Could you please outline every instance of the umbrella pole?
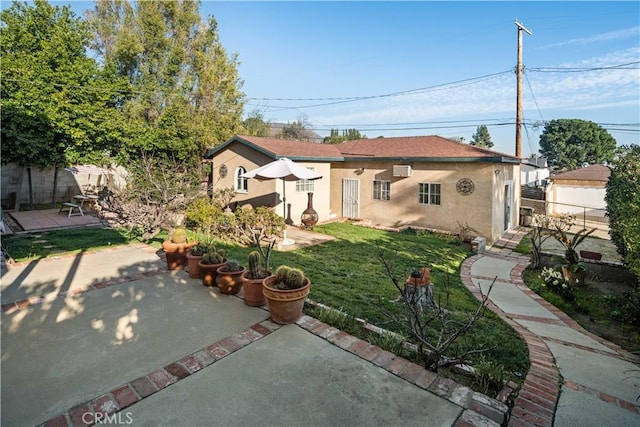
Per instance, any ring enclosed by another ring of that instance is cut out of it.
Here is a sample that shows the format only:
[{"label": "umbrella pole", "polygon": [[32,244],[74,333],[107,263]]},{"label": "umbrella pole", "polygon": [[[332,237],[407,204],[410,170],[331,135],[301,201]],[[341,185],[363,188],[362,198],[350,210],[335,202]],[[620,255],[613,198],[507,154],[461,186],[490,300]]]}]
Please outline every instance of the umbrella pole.
[{"label": "umbrella pole", "polygon": [[286,211],[286,182],[283,178],[282,180],[283,186],[283,218],[285,221],[285,226],[283,238],[282,245],[291,245],[295,243],[295,241],[287,238],[287,231],[286,216],[287,218]]}]

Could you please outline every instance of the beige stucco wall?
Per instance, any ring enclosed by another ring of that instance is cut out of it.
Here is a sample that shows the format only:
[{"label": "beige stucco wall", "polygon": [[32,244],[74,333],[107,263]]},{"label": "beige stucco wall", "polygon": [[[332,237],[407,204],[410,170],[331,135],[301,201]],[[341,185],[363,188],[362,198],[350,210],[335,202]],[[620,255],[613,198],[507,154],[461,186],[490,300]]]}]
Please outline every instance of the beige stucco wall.
[{"label": "beige stucco wall", "polygon": [[[234,187],[234,175],[237,168],[243,166],[248,172],[274,160],[270,157],[240,143],[234,142],[213,157],[213,190],[224,188]],[[256,179],[248,179],[248,192],[237,192],[234,201],[241,205],[248,202],[255,207],[260,206],[267,206],[274,207],[276,213],[283,217],[284,212],[282,199],[283,195],[283,180],[260,181]],[[320,222],[329,220],[331,216],[329,204],[330,196],[330,163],[295,161],[299,165],[314,169],[314,171],[321,174],[323,178],[314,181],[313,207],[318,213]],[[291,204],[290,217],[291,221],[296,225],[300,224],[302,212],[307,208],[308,200],[308,195],[306,191],[296,191],[296,181],[286,181],[284,189],[287,205]],[[226,178],[221,178],[219,173],[220,167],[223,163],[227,168],[228,172]]]},{"label": "beige stucco wall", "polygon": [[[333,164],[331,179],[332,194],[331,201],[331,210],[342,216],[342,182],[344,178],[357,179],[360,183],[359,206],[360,218],[369,221],[374,225],[397,227],[409,225],[421,226],[455,232],[462,225],[467,225],[475,229],[491,243],[504,232],[504,183],[511,182],[512,203],[510,226],[516,226],[519,204],[519,194],[520,176],[519,165],[510,165],[495,163],[412,163],[412,177],[393,177],[392,173],[393,163],[383,162],[347,162]],[[418,203],[418,186],[420,182],[441,183],[441,205],[423,205]],[[385,201],[372,199],[372,180],[391,180],[391,200]],[[456,183],[462,178],[468,178],[474,181],[475,188],[473,193],[465,196],[456,191]]]}]

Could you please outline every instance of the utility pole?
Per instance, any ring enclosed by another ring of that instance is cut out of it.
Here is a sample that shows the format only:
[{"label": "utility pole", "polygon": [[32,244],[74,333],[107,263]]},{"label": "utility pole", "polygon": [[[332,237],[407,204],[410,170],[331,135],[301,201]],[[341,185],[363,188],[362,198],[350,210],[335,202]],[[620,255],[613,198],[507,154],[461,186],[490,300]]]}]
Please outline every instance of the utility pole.
[{"label": "utility pole", "polygon": [[516,76],[517,74],[517,97],[516,101],[517,105],[516,120],[516,143],[515,156],[518,158],[522,158],[521,149],[521,138],[522,116],[522,76],[523,72],[522,57],[522,33],[523,31],[532,36],[532,32],[519,23],[516,18],[515,23],[518,28],[517,59]]}]

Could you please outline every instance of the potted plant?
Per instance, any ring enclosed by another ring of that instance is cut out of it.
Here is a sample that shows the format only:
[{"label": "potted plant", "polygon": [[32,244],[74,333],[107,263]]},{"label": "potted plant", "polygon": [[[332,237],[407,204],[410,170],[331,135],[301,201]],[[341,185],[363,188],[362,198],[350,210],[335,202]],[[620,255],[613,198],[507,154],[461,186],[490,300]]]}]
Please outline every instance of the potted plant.
[{"label": "potted plant", "polygon": [[579,286],[584,284],[586,272],[586,264],[580,261],[580,259],[575,249],[571,248],[565,251],[565,259],[568,263],[562,266],[562,270],[565,281],[572,286]]},{"label": "potted plant", "polygon": [[214,245],[209,245],[202,257],[198,265],[201,270],[203,285],[206,286],[213,286],[216,282],[217,270],[226,263],[225,251],[221,249],[217,249]]},{"label": "potted plant", "polygon": [[266,304],[266,300],[263,291],[263,280],[271,275],[271,272],[266,267],[262,265],[260,252],[256,251],[251,251],[248,256],[248,261],[249,269],[244,272],[242,276],[244,299],[245,304],[252,306],[261,306]]},{"label": "potted plant", "polygon": [[239,261],[230,258],[226,263],[217,269],[216,284],[221,292],[222,294],[234,295],[239,292],[242,286],[242,275],[245,271],[245,267],[242,266]]},{"label": "potted plant", "polygon": [[179,270],[187,265],[187,251],[195,244],[187,242],[187,233],[185,228],[178,227],[171,233],[171,237],[163,242],[162,246],[166,256],[167,266],[168,270]]},{"label": "potted plant", "polygon": [[577,252],[577,246],[583,242],[586,238],[596,230],[595,228],[590,230],[583,229],[574,234],[572,238],[569,238],[568,231],[573,223],[573,217],[567,216],[561,220],[551,233],[556,239],[565,249],[565,259],[568,263],[561,268],[566,282],[573,286],[579,285],[583,285],[586,273],[586,265],[580,261],[580,258]]},{"label": "potted plant", "polygon": [[309,294],[311,282],[309,278],[305,276],[302,270],[284,265],[277,268],[275,273],[263,280],[263,291],[268,304],[271,318],[274,322],[281,324],[288,324],[296,322],[302,315],[302,312],[307,295]]},{"label": "potted plant", "polygon": [[207,248],[203,243],[197,243],[192,247],[187,254],[187,263],[189,275],[192,278],[202,278],[202,271],[199,265]]}]

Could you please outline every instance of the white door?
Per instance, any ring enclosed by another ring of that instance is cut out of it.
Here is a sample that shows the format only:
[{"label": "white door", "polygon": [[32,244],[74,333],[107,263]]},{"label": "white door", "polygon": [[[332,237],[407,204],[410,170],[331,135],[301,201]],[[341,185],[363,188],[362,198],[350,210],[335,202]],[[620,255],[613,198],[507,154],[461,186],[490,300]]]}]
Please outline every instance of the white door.
[{"label": "white door", "polygon": [[344,178],[343,181],[343,197],[342,216],[349,218],[359,218],[359,179],[348,179]]},{"label": "white door", "polygon": [[505,231],[509,230],[511,223],[511,211],[512,199],[511,188],[512,188],[511,184],[506,184],[504,187],[505,194],[504,195],[504,229]]}]

